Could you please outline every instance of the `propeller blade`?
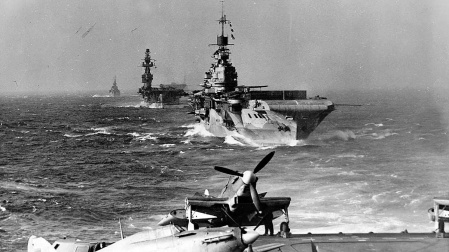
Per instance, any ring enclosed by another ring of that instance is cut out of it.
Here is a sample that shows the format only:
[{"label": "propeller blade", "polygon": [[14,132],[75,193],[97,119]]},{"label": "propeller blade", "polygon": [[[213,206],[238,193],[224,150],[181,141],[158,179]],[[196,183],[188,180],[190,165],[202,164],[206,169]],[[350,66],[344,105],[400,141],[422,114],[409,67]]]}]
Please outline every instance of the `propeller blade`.
[{"label": "propeller blade", "polygon": [[253,172],[256,173],[259,171],[271,160],[275,153],[275,151],[271,152],[263,158],[255,168]]},{"label": "propeller blade", "polygon": [[258,212],[261,212],[262,210],[261,203],[257,192],[255,186],[254,188],[253,184],[250,184],[250,191],[252,200],[254,205]]},{"label": "propeller blade", "polygon": [[238,176],[242,177],[243,175],[243,174],[237,171],[232,170],[224,167],[216,166],[215,165],[214,169],[220,172],[231,175]]}]

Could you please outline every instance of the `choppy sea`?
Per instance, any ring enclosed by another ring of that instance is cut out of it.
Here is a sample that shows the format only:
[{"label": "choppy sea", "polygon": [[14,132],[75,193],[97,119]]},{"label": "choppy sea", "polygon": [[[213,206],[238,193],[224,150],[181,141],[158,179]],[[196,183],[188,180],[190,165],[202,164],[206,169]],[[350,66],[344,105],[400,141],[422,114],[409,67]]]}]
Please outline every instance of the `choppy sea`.
[{"label": "choppy sea", "polygon": [[[85,240],[100,240],[115,241],[120,238],[118,218],[122,219],[124,235],[153,227],[170,210],[183,207],[185,197],[208,189],[212,195],[218,194],[229,177],[214,171],[213,166],[218,165],[242,171],[254,168],[265,155],[274,150],[276,154],[269,164],[259,173],[258,192],[268,192],[267,196],[290,196],[292,201],[289,211],[292,231],[298,232],[399,232],[406,229],[410,232],[432,232],[435,225],[426,217],[434,196],[447,196],[449,172],[448,128],[449,118],[449,99],[442,94],[416,90],[391,92],[374,91],[360,92],[334,92],[325,95],[337,104],[337,110],[331,113],[308,139],[295,142],[286,146],[257,146],[233,137],[219,138],[209,135],[188,113],[188,109],[150,109],[140,107],[140,97],[131,95],[115,98],[92,94],[52,95],[40,96],[6,95],[0,96],[0,251],[26,251],[27,238],[32,235],[42,236],[50,241],[64,237],[74,237]],[[344,106],[357,104],[363,106]]]}]

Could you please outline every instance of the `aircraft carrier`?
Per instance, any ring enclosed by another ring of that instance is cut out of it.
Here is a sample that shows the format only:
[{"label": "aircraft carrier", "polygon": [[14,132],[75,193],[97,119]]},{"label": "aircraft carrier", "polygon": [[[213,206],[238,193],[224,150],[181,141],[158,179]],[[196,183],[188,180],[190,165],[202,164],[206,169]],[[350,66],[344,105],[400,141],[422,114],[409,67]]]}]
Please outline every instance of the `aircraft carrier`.
[{"label": "aircraft carrier", "polygon": [[[218,21],[221,26],[221,33],[217,38],[217,44],[212,44],[219,47],[213,54],[214,62],[205,74],[204,81],[199,85],[203,88],[193,93],[190,98],[190,104],[197,121],[203,124],[208,131],[219,137],[233,136],[237,133],[253,142],[260,144],[287,144],[293,141],[307,138],[324,119],[328,115],[334,110],[334,103],[322,97],[308,98],[306,90],[274,90],[264,91],[260,89],[268,86],[256,86],[238,85],[238,75],[236,69],[231,62],[228,37],[225,33],[225,26],[229,25],[231,32],[233,31],[231,23],[225,16],[222,9],[222,16]],[[232,33],[230,38],[234,38]]]},{"label": "aircraft carrier", "polygon": [[187,84],[160,84],[160,88],[152,87],[153,75],[151,72],[151,68],[156,67],[155,60],[151,58],[150,51],[149,49],[146,49],[145,56],[142,63],[142,67],[144,68],[144,74],[142,74],[142,80],[143,86],[139,89],[138,93],[140,93],[146,104],[150,108],[182,108],[186,106],[180,103],[180,98],[187,94],[183,91]]}]

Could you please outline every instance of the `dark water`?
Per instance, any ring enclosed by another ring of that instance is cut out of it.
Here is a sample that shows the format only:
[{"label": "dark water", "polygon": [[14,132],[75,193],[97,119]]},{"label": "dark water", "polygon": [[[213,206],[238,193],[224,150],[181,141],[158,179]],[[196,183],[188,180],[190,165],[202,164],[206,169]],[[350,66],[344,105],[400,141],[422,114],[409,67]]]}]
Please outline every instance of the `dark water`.
[{"label": "dark water", "polygon": [[207,188],[214,195],[219,193],[227,177],[214,171],[212,166],[219,165],[241,170],[252,169],[269,151],[276,150],[276,156],[259,174],[258,192],[268,191],[270,196],[292,196],[290,211],[292,229],[298,232],[363,232],[374,231],[398,232],[402,230],[429,232],[433,230],[433,224],[427,220],[427,209],[432,206],[432,197],[447,194],[448,166],[448,132],[449,112],[445,108],[449,103],[445,97],[425,92],[404,92],[392,93],[371,92],[367,93],[337,93],[327,95],[336,103],[364,104],[359,107],[339,106],[319,127],[309,139],[287,146],[248,146],[232,138],[218,138],[210,136],[186,113],[189,109],[147,109],[139,107],[140,99],[134,96],[111,98],[88,95],[42,96],[0,96],[0,251],[26,251],[27,238],[31,235],[41,236],[51,241],[66,236],[92,240],[119,240],[118,218],[122,219],[125,234],[132,234],[144,228],[154,227],[161,217],[174,208],[182,208],[184,197]]}]

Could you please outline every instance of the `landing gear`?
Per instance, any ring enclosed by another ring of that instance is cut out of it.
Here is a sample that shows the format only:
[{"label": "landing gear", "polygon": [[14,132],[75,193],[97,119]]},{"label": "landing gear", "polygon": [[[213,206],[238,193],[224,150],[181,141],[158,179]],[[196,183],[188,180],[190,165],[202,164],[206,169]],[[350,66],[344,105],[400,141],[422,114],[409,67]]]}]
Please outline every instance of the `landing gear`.
[{"label": "landing gear", "polygon": [[278,236],[285,238],[287,238],[291,237],[291,234],[289,226],[287,222],[282,222],[280,225],[280,230],[278,234]]},{"label": "landing gear", "polygon": [[280,230],[278,234],[277,235],[284,238],[288,238],[291,237],[292,234],[291,234],[289,226],[289,221],[288,208],[285,208],[284,211],[285,219],[286,221],[281,223],[280,226]]}]

